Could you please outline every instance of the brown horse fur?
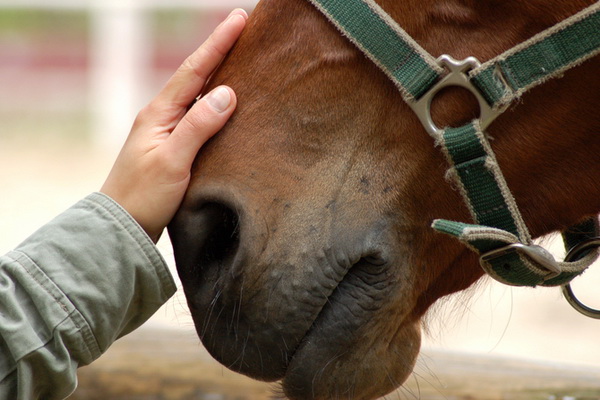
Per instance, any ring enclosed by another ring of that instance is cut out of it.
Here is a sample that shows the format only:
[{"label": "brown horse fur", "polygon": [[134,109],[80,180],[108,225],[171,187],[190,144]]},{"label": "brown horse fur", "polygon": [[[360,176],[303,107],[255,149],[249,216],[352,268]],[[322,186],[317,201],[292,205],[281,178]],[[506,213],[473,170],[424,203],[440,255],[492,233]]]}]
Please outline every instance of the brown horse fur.
[{"label": "brown horse fur", "polygon": [[[441,297],[469,287],[483,275],[474,254],[454,240],[434,232],[429,225],[434,218],[471,221],[461,196],[444,179],[448,164],[390,81],[329,24],[306,0],[263,0],[256,8],[241,39],[212,80],[212,86],[224,83],[234,87],[240,102],[231,123],[205,147],[194,168],[192,183],[180,212],[170,228],[179,271],[198,332],[208,350],[227,367],[262,380],[281,380],[286,395],[294,399],[373,398],[386,394],[401,384],[411,373],[420,345],[420,320],[431,304]],[[600,211],[600,112],[600,58],[595,58],[528,92],[488,129],[500,166],[534,237],[562,228]],[[377,2],[421,45],[434,56],[446,53],[457,59],[473,56],[484,62],[594,2],[585,0],[381,0]],[[457,125],[478,113],[473,100],[461,91],[449,89],[434,102],[434,119],[441,125]]]}]

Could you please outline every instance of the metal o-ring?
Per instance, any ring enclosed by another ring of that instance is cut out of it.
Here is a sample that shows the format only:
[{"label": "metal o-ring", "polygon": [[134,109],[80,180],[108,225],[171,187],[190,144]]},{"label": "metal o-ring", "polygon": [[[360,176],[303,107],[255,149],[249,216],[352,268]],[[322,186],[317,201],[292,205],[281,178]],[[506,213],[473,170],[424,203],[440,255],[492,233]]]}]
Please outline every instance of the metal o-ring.
[{"label": "metal o-ring", "polygon": [[[568,303],[580,313],[588,317],[596,319],[600,319],[600,310],[589,307],[582,303],[575,295],[569,283],[562,286],[562,292]],[[565,258],[566,262],[577,260],[583,252],[592,248],[600,247],[600,237],[595,237],[578,244],[570,250]]]}]

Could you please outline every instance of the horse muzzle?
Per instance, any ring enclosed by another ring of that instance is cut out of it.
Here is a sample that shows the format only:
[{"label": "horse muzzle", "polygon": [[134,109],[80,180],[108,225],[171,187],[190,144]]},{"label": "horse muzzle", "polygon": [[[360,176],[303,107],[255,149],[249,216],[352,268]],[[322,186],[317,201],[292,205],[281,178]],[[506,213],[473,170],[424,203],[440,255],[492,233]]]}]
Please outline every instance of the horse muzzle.
[{"label": "horse muzzle", "polygon": [[[385,218],[373,219],[368,226],[353,226],[358,218],[343,218],[353,214],[347,210],[332,211],[332,203],[307,207],[306,202],[274,200],[266,207],[258,207],[259,201],[251,196],[218,187],[205,186],[197,193],[190,194],[168,229],[174,248],[177,267],[197,332],[207,350],[226,367],[254,378],[267,381],[281,380],[287,396],[296,399],[315,399],[349,395],[353,398],[373,398],[386,393],[402,382],[410,373],[419,348],[420,338],[418,320],[411,319],[405,289],[410,279],[398,259],[398,251],[390,244],[398,242]],[[374,381],[385,381],[374,386]]]}]

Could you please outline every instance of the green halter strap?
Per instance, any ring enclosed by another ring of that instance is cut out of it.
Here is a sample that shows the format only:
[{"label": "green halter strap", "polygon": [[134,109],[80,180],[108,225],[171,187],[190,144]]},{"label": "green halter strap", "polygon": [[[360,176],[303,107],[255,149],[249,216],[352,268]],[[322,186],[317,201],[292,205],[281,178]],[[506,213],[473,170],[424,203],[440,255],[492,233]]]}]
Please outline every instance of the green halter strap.
[{"label": "green halter strap", "polygon": [[487,62],[470,73],[471,79],[476,86],[480,89],[490,104],[497,106],[511,103],[529,89],[552,78],[559,76],[565,71],[600,53],[600,3],[598,2],[580,12]]},{"label": "green halter strap", "polygon": [[[510,285],[525,286],[547,285],[552,286],[565,284],[582,272],[596,259],[596,253],[587,251],[578,261],[558,263],[547,251],[533,243],[516,203],[506,184],[484,130],[513,101],[529,89],[600,53],[600,1],[573,16],[484,64],[471,57],[459,62],[446,55],[436,60],[421,47],[373,0],[310,0],[335,26],[389,77],[421,120],[425,128],[444,152],[450,164],[449,175],[455,179],[476,224],[470,224],[444,220],[435,220],[432,225],[434,229],[454,236],[481,255],[480,262],[485,271],[497,280]],[[461,86],[471,91],[478,100],[481,108],[480,118],[461,127],[440,129],[433,122],[429,113],[431,101],[437,92],[446,86]],[[597,219],[591,219],[563,233],[566,248],[598,235]]]}]

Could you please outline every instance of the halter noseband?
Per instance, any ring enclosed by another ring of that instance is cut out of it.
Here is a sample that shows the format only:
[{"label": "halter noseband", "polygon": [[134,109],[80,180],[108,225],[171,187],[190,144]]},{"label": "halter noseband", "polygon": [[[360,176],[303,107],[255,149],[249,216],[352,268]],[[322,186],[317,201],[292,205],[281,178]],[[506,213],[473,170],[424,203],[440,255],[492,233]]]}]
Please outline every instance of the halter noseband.
[{"label": "halter noseband", "polygon": [[[455,179],[476,224],[442,220],[433,221],[432,227],[438,231],[454,236],[480,255],[480,264],[489,275],[503,283],[516,286],[553,286],[566,285],[595,261],[597,254],[592,248],[600,246],[598,221],[596,217],[563,232],[566,250],[579,246],[586,249],[571,253],[563,262],[557,262],[552,255],[540,246],[535,245],[503,176],[484,130],[499,115],[526,91],[600,53],[600,1],[483,64],[473,57],[458,61],[444,54],[436,60],[413,39],[373,0],[310,0],[332,23],[392,80],[407,103],[420,119],[424,127],[443,151],[450,165],[448,174]],[[430,116],[431,101],[440,90],[449,86],[460,86],[470,91],[478,100],[480,107],[480,117],[459,128],[438,128]],[[570,303],[581,311],[585,311],[575,298],[567,285],[564,291]],[[600,311],[593,314],[588,316],[600,317]]]}]

